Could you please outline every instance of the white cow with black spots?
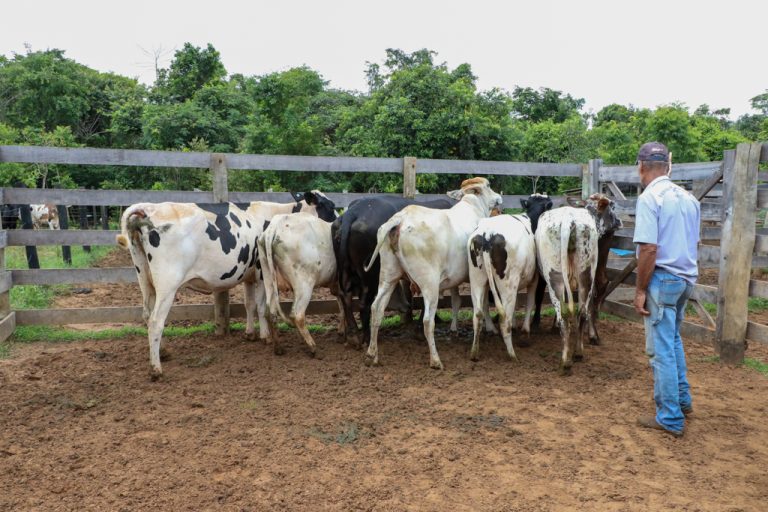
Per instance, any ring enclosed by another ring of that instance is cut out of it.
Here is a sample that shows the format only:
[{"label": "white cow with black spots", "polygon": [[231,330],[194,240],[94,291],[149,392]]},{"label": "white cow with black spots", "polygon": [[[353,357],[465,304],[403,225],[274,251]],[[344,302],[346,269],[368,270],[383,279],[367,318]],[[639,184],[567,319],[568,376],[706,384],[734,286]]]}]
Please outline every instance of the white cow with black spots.
[{"label": "white cow with black spots", "polygon": [[[562,374],[569,374],[574,360],[583,359],[583,341],[588,329],[590,335],[596,338],[595,317],[591,312],[594,306],[595,278],[598,267],[598,242],[601,237],[610,235],[622,225],[615,212],[613,202],[603,195],[595,194],[586,203],[586,208],[563,207],[551,210],[540,216],[535,238],[540,271],[547,284],[550,297],[554,307],[563,342],[563,348],[560,367]],[[579,309],[574,308],[573,289],[578,289]],[[571,340],[576,335],[575,345]]]},{"label": "white cow with black spots", "polygon": [[470,356],[473,361],[479,359],[479,348],[480,326],[487,311],[489,287],[493,296],[496,309],[499,315],[499,324],[508,355],[513,360],[517,359],[513,346],[511,332],[515,324],[515,311],[517,296],[520,289],[527,289],[527,306],[522,330],[526,335],[530,335],[530,320],[535,301],[535,291],[538,281],[534,235],[540,215],[551,208],[553,203],[546,195],[535,194],[521,202],[528,213],[519,215],[502,215],[481,219],[475,231],[470,235],[467,245],[469,264],[469,277],[473,307],[473,320],[474,336]]},{"label": "white cow with black spots", "polygon": [[380,227],[377,233],[377,245],[369,263],[365,269],[366,273],[380,254],[381,260],[378,293],[372,305],[371,338],[366,357],[366,364],[378,364],[378,332],[386,306],[399,280],[405,277],[411,281],[411,287],[422,294],[424,302],[424,333],[430,349],[430,367],[438,369],[444,368],[436,349],[434,337],[434,319],[441,292],[468,281],[468,260],[466,250],[468,238],[481,219],[489,216],[492,210],[500,208],[502,197],[492,190],[486,178],[473,178],[464,181],[460,190],[449,193],[459,203],[446,210],[436,210],[416,205],[410,205],[399,211]]},{"label": "white cow with black spots", "polygon": [[[184,286],[206,293],[225,291],[241,283],[245,283],[246,337],[255,338],[254,314],[258,313],[261,339],[269,339],[269,330],[265,315],[265,298],[259,268],[256,242],[266,223],[279,211],[299,211],[308,205],[301,203],[286,204],[257,202],[248,204],[246,211],[232,203],[204,204],[182,203],[142,203],[133,205],[124,212],[121,221],[121,234],[117,236],[117,243],[130,251],[143,297],[144,317],[148,324],[148,332],[152,378],[161,376],[160,349],[163,328],[177,291]],[[335,217],[334,204],[316,190],[306,196],[315,202],[313,211],[328,218],[329,223]]]}]

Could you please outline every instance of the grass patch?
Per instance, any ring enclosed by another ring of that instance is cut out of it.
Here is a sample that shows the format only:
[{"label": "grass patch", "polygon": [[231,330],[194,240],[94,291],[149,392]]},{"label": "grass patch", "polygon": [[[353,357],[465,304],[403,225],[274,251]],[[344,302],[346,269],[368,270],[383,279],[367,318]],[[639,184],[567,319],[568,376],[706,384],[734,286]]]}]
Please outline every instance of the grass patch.
[{"label": "grass patch", "polygon": [[750,297],[748,300],[748,311],[753,313],[760,312],[764,311],[768,309],[768,299],[763,298],[759,297]]},{"label": "grass patch", "polygon": [[[112,251],[118,249],[112,246],[93,246],[91,252],[87,253],[79,246],[71,247],[72,259],[72,265],[67,265],[63,263],[60,246],[38,246],[38,258],[42,269],[61,268],[84,268],[91,267],[93,263],[101,259]],[[31,309],[44,309],[50,307],[55,296],[70,293],[72,287],[68,285],[23,285],[11,287],[10,298],[11,308],[16,310]],[[6,269],[24,269],[28,268],[24,247],[8,247],[6,251]]]},{"label": "grass patch", "polygon": [[744,366],[755,370],[767,377],[768,377],[768,364],[756,359],[750,358],[745,358],[744,362]]},{"label": "grass patch", "polygon": [[309,436],[314,437],[326,444],[335,443],[342,446],[352,444],[359,440],[361,433],[357,423],[348,422],[343,425],[340,432],[334,434],[325,432],[318,428],[310,429],[307,433]]}]

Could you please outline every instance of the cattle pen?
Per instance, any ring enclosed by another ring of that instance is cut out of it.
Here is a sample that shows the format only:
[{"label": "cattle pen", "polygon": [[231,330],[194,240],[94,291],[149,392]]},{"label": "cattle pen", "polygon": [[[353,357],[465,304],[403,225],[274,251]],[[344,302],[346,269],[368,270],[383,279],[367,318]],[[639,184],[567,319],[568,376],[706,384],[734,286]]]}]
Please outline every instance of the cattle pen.
[{"label": "cattle pen", "polygon": [[[548,176],[581,178],[582,198],[600,190],[611,194],[627,226],[616,235],[614,248],[632,250],[632,220],[636,200],[625,196],[626,190],[640,186],[635,166],[607,166],[597,159],[588,162],[564,164],[418,159],[413,157],[391,158],[295,156],[22,146],[0,146],[0,163],[22,163],[210,169],[213,191],[87,190],[0,188],[0,204],[52,203],[58,205],[126,206],[134,203],[170,201],[204,203],[292,200],[287,192],[235,192],[228,189],[228,170],[376,173],[402,173],[402,195],[415,198],[417,173],[499,176]],[[723,161],[673,164],[672,180],[689,183],[693,192],[702,197],[702,243],[698,254],[701,269],[719,269],[718,285],[697,284],[691,303],[702,322],[684,322],[681,333],[712,345],[723,362],[736,363],[743,361],[746,340],[768,344],[768,326],[748,320],[749,297],[768,299],[768,282],[752,278],[752,268],[768,267],[768,224],[758,226],[758,212],[768,206],[768,172],[759,172],[760,163],[768,161],[768,143],[745,143],[724,152]],[[49,325],[142,321],[142,306],[118,307],[12,310],[9,293],[12,286],[52,284],[129,283],[137,281],[133,267],[74,269],[6,269],[4,250],[8,246],[69,245],[114,245],[117,231],[101,230],[37,231],[33,230],[0,231],[0,341],[9,338],[17,325]],[[245,317],[244,304],[229,304],[228,293],[216,294],[214,304],[174,305],[168,320],[215,321],[217,333],[227,332],[230,317]],[[608,262],[612,293],[604,305],[605,312],[637,320],[626,289],[616,285],[634,283],[633,260],[612,259]],[[308,314],[330,314],[339,312],[334,299],[310,302]],[[366,194],[347,193],[326,193],[339,208]],[[521,196],[503,195],[505,208],[518,208]],[[717,315],[713,318],[703,304],[717,304]],[[565,196],[553,197],[555,206],[565,203]],[[418,194],[425,200],[439,196]],[[468,297],[463,297],[463,306],[468,305]]]}]

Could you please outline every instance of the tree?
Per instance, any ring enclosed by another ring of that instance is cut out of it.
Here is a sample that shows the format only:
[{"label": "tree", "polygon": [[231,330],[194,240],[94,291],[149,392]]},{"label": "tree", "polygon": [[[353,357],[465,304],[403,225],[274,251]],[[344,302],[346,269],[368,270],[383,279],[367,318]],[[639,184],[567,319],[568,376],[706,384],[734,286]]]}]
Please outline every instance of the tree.
[{"label": "tree", "polygon": [[562,122],[578,114],[586,101],[580,98],[574,98],[569,94],[564,95],[559,91],[544,87],[536,91],[528,87],[524,88],[516,86],[512,94],[512,112],[519,119],[535,123],[548,120],[556,122]]},{"label": "tree", "polygon": [[226,71],[221,61],[219,52],[209,43],[204,50],[187,42],[182,49],[176,52],[169,68],[160,70],[152,92],[152,100],[161,103],[180,103],[192,98],[194,94],[205,86],[222,85],[226,76]]}]

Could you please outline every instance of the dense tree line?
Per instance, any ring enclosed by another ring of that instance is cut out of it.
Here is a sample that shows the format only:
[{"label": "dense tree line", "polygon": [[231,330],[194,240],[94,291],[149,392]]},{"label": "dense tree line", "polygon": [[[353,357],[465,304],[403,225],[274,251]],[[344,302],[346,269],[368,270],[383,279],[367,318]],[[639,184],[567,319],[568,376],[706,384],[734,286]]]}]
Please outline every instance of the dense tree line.
[{"label": "dense tree line", "polygon": [[[217,50],[211,45],[201,49],[188,43],[176,53],[168,69],[159,69],[151,87],[115,74],[98,72],[67,58],[60,49],[0,57],[0,144],[21,144],[309,155],[339,155],[554,162],[584,162],[597,156],[610,164],[632,164],[639,146],[648,139],[666,141],[678,162],[720,159],[723,151],[744,140],[768,139],[768,91],[751,99],[754,112],[731,122],[728,108],[713,109],[703,104],[692,112],[683,104],[672,104],[651,110],[616,104],[606,106],[595,114],[583,112],[584,100],[556,90],[516,87],[510,92],[497,88],[480,92],[469,63],[451,69],[436,60],[436,53],[425,49],[410,53],[390,48],[382,65],[369,63],[365,71],[369,91],[360,92],[331,89],[320,73],[305,66],[259,76],[228,75]],[[126,189],[209,189],[208,172],[170,169],[101,168],[73,166],[1,164],[0,187],[23,181],[26,185]],[[290,173],[232,171],[230,188],[242,190],[279,190],[315,188],[341,191],[398,191],[401,177],[395,175]],[[455,186],[458,176],[419,175],[417,186],[421,192],[436,192]],[[532,189],[528,178],[495,177],[494,186],[506,193],[526,193]],[[553,192],[577,185],[573,180],[546,178],[539,181],[538,189]]]}]

